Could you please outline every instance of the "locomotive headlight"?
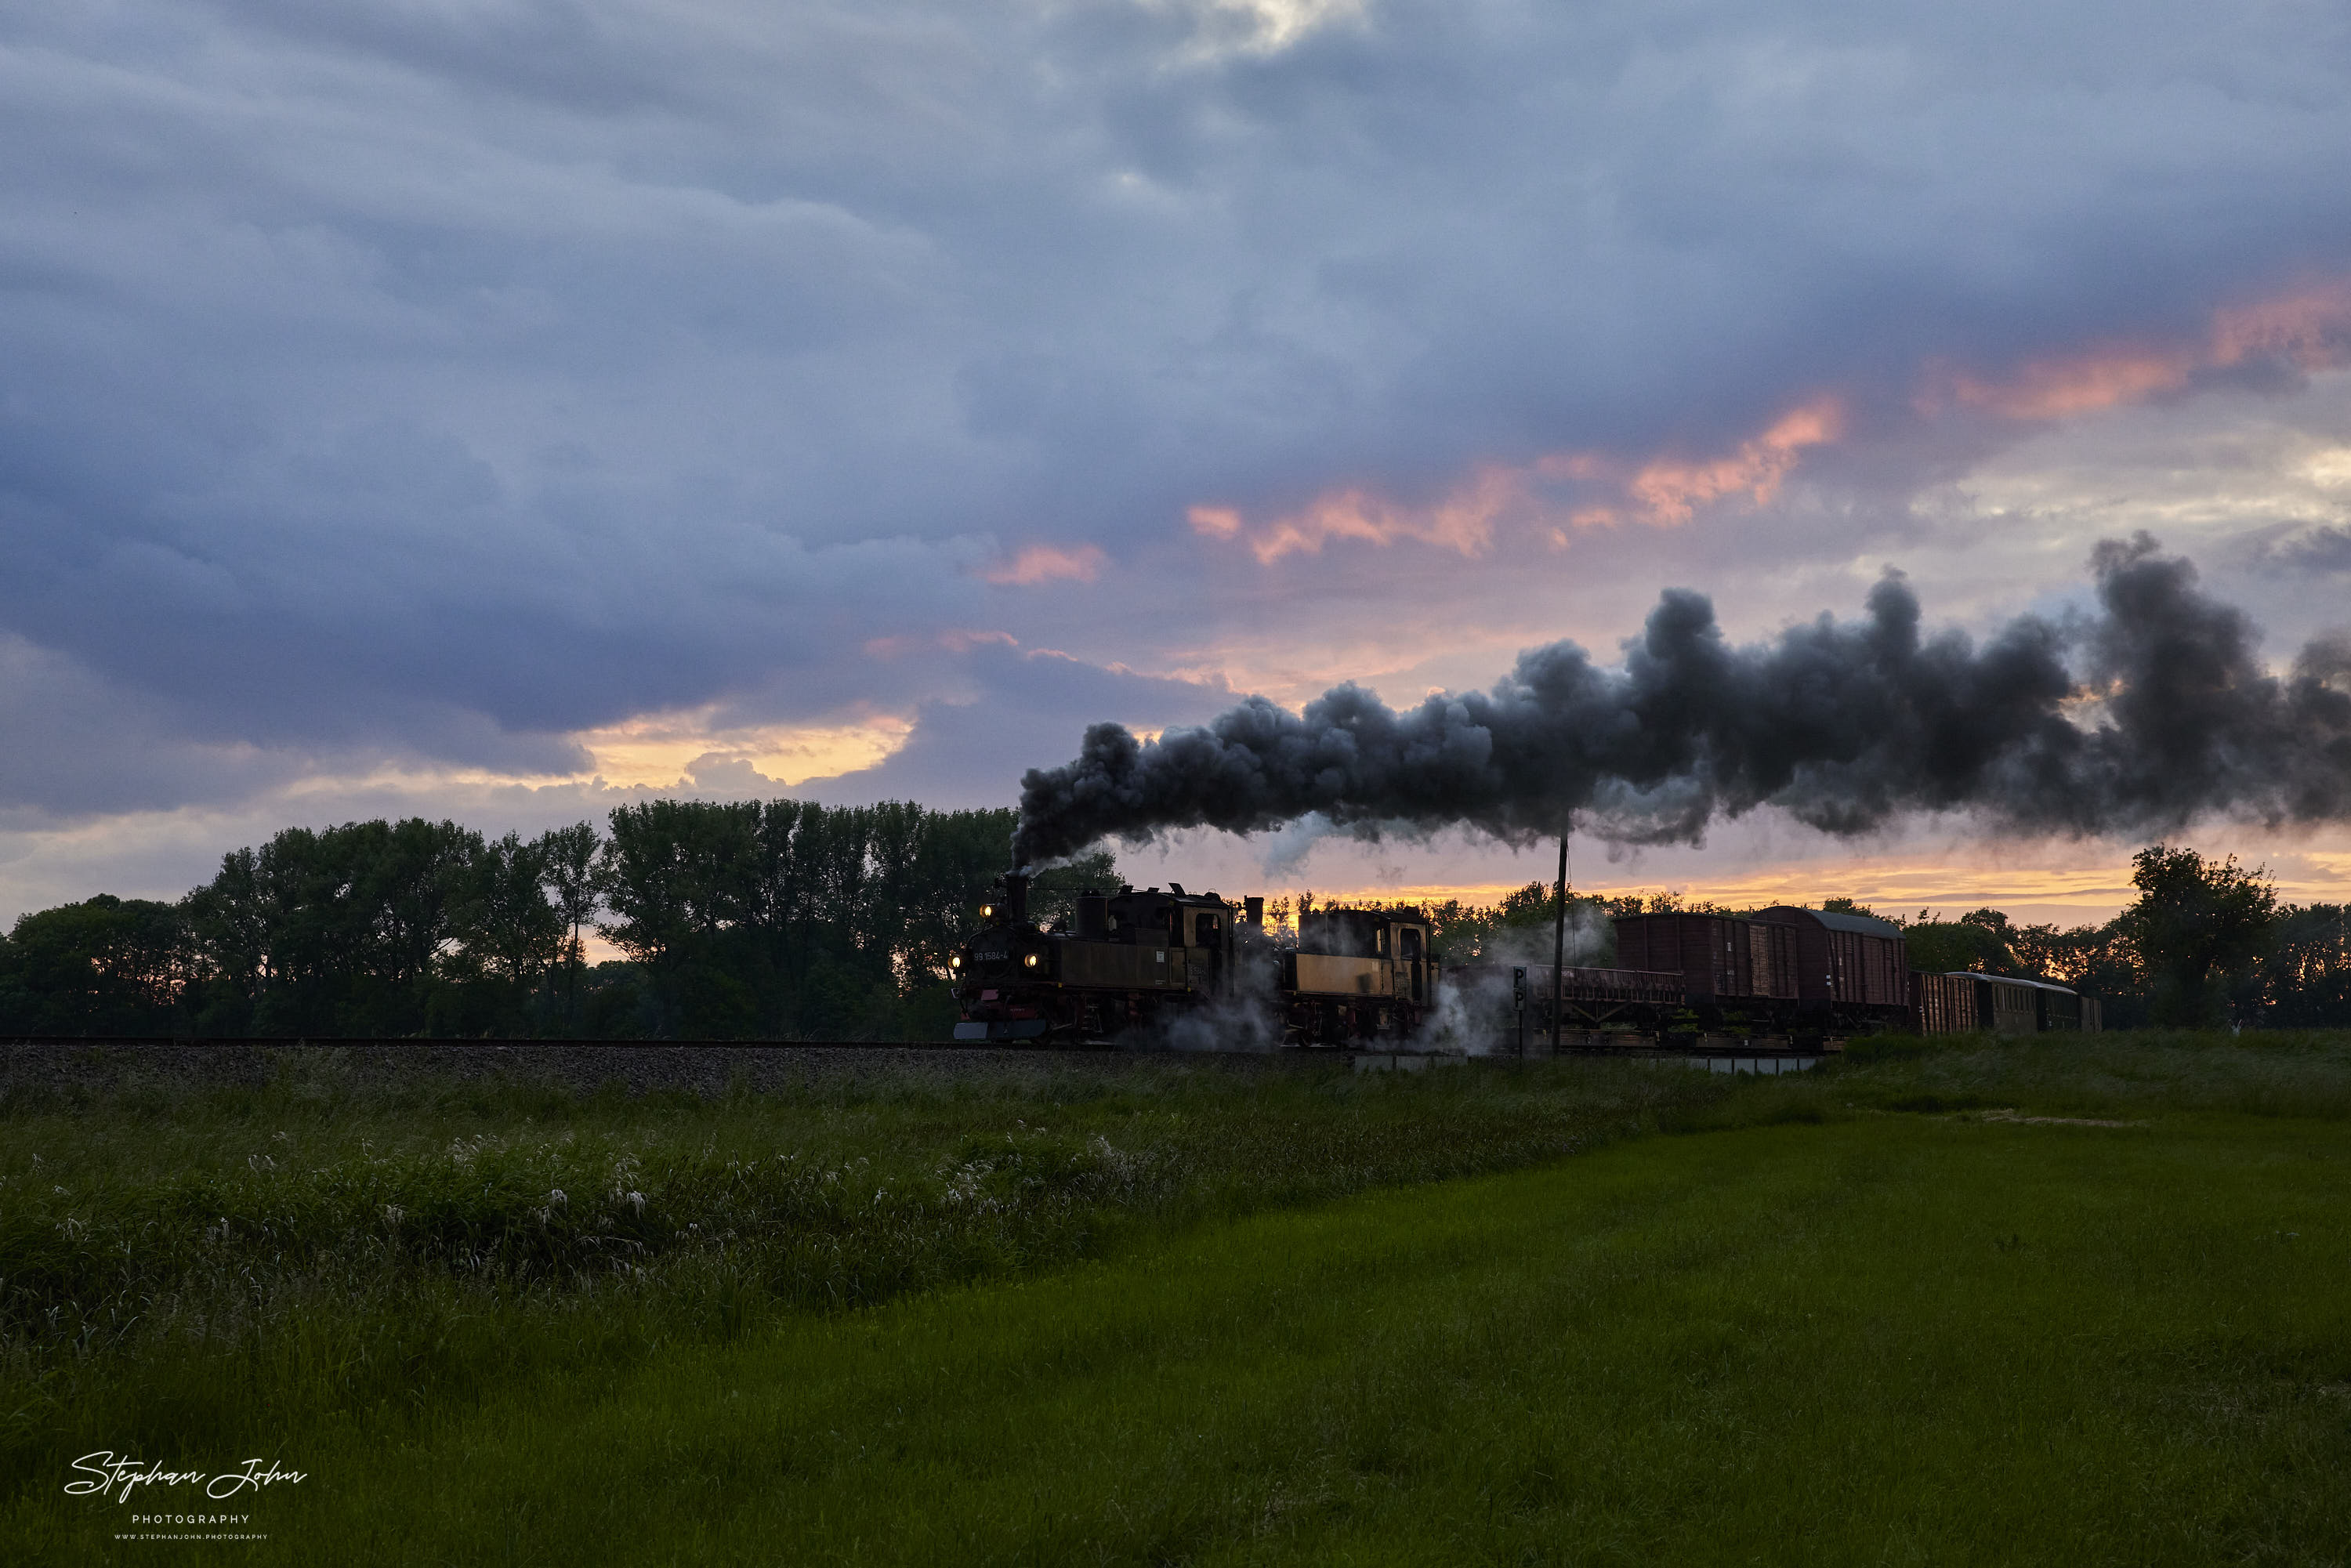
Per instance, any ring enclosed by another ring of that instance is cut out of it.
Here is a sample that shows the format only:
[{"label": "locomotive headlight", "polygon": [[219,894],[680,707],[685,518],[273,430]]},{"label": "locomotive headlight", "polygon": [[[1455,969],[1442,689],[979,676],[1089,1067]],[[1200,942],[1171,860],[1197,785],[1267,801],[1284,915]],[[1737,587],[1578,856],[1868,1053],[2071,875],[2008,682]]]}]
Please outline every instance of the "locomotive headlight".
[{"label": "locomotive headlight", "polygon": [[1025,967],[1033,968],[1039,966],[1039,955],[1033,952],[1024,956],[1023,964]]},{"label": "locomotive headlight", "polygon": [[990,904],[985,904],[980,906],[980,915],[983,919],[992,919],[997,912],[994,905]]},{"label": "locomotive headlight", "polygon": [[954,955],[950,956],[949,964],[950,969],[960,969],[962,963],[961,955]]}]

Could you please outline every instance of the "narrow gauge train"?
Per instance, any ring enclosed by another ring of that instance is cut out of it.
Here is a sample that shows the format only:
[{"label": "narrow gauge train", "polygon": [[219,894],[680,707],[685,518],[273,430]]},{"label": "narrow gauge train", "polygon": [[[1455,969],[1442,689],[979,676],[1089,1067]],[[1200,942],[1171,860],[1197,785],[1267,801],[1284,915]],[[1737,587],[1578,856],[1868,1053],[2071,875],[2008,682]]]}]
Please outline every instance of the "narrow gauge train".
[{"label": "narrow gauge train", "polygon": [[[950,961],[960,1013],[956,1040],[1080,1044],[1159,1024],[1185,1012],[1244,1005],[1271,1012],[1289,1045],[1339,1046],[1413,1032],[1436,1010],[1440,982],[1458,992],[1469,1028],[1502,1039],[1515,1030],[1547,1033],[1554,981],[1550,965],[1511,971],[1489,963],[1460,966],[1440,977],[1425,917],[1411,912],[1333,909],[1303,915],[1294,948],[1278,946],[1264,927],[1262,898],[1233,903],[1180,886],[1079,894],[1071,921],[1043,930],[1028,917],[1026,876],[1006,876],[1002,898],[982,907],[982,928]],[[1912,974],[1899,927],[1870,916],[1779,904],[1748,916],[1677,912],[1616,918],[1617,968],[1568,967],[1557,977],[1562,1029],[1628,1045],[1697,1035],[1785,1038],[1794,1042],[1896,1028],[1930,1033],[2099,1028],[2098,1003],[2059,986],[1977,975]]]},{"label": "narrow gauge train", "polygon": [[1335,1045],[1416,1030],[1435,1006],[1440,975],[1428,951],[1428,923],[1408,913],[1357,910],[1311,912],[1302,916],[1295,947],[1278,946],[1265,929],[1261,897],[1231,904],[1213,893],[1189,894],[1181,886],[1080,894],[1071,920],[1044,930],[1029,917],[1027,876],[1006,875],[1001,897],[981,906],[982,927],[949,961],[960,1013],[956,1040],[1081,1044],[1154,1027],[1186,1012],[1245,1006],[1268,1010],[1279,1020],[1286,1045]]}]

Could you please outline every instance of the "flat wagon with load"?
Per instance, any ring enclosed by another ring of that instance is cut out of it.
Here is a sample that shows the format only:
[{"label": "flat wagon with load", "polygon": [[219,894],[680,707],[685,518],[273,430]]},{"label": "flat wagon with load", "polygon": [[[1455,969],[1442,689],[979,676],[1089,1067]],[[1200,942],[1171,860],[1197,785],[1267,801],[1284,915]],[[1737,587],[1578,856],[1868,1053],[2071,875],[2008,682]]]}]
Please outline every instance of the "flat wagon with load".
[{"label": "flat wagon with load", "polygon": [[1687,994],[1680,974],[1619,968],[1479,962],[1447,967],[1447,980],[1464,1026],[1475,1036],[1508,1050],[1541,1049],[1552,1037],[1554,1002],[1561,1039],[1581,1049],[1651,1044],[1672,1030],[1687,1009]]}]

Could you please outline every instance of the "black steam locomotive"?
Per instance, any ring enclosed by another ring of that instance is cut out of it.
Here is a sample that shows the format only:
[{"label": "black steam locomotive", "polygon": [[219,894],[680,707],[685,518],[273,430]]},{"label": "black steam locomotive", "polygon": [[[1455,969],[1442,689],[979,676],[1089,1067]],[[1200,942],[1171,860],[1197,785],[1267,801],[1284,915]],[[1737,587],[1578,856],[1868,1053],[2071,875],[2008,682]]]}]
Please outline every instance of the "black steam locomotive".
[{"label": "black steam locomotive", "polygon": [[1635,1049],[1708,1036],[1809,1042],[1889,1029],[1931,1033],[2099,1028],[2097,1001],[2043,981],[1910,972],[1900,928],[1870,916],[1780,904],[1748,916],[1674,912],[1616,918],[1617,968],[1468,964],[1440,976],[1426,916],[1412,911],[1332,909],[1301,913],[1294,946],[1278,943],[1265,926],[1261,897],[1231,902],[1180,886],[1079,894],[1071,915],[1045,929],[1029,918],[1027,877],[1005,876],[1002,898],[983,906],[980,931],[950,959],[961,1016],[956,1040],[1081,1045],[1226,1009],[1257,1028],[1270,1019],[1286,1046],[1346,1047],[1413,1035],[1433,1019],[1446,987],[1458,1027],[1479,1049],[1558,1036],[1580,1049]]},{"label": "black steam locomotive", "polygon": [[1002,897],[982,906],[979,932],[949,959],[961,1013],[956,1040],[1083,1044],[1158,1028],[1186,1014],[1247,1008],[1254,1019],[1273,1019],[1284,1044],[1331,1047],[1418,1030],[1435,1007],[1439,979],[1425,917],[1386,911],[1334,909],[1302,914],[1295,946],[1278,945],[1265,927],[1262,897],[1228,902],[1212,892],[1190,894],[1181,885],[1080,894],[1069,916],[1046,929],[1029,918],[1028,877],[1015,873],[1002,879]]}]

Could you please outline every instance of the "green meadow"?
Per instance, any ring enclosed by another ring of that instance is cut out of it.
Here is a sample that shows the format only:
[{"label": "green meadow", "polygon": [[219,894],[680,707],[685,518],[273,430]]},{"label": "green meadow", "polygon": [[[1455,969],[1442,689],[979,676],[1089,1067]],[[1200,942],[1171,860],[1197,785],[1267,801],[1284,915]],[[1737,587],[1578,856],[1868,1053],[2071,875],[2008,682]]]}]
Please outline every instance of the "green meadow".
[{"label": "green meadow", "polygon": [[[490,1083],[359,1082],[330,1057],[289,1052],[263,1089],[16,1092],[1,1108],[0,1289],[6,1306],[4,1561],[834,1563],[2345,1562],[2351,1547],[2351,1039],[2142,1035],[1938,1045],[1868,1042],[1817,1073],[1756,1081],[1611,1062],[1492,1063],[1409,1076],[1152,1059],[1116,1072],[1028,1070],[977,1081],[874,1081],[701,1100]],[[265,1455],[306,1476],[241,1503],[256,1542],[116,1542],[130,1513],[191,1503],[64,1496],[74,1458],[100,1448],[210,1470]]]}]

